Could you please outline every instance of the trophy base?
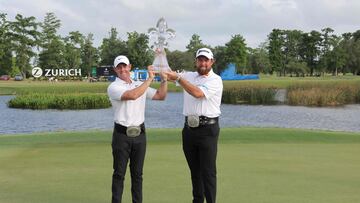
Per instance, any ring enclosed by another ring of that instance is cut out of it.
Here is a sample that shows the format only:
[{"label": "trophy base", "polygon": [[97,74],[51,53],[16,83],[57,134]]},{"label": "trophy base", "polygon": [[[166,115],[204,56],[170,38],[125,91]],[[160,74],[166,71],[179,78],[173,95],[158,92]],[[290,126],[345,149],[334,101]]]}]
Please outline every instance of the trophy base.
[{"label": "trophy base", "polygon": [[171,71],[170,67],[161,67],[153,65],[153,70],[155,73],[166,72],[170,72]]}]

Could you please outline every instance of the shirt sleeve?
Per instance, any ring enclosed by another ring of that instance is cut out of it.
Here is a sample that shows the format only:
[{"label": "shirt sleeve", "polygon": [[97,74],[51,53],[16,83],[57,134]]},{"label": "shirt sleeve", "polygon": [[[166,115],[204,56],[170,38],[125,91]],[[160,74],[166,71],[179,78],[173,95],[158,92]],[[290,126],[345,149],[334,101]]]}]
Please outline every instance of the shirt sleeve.
[{"label": "shirt sleeve", "polygon": [[184,72],[186,73],[181,73],[180,76],[185,79],[188,80],[189,78],[189,74],[190,76],[191,72]]},{"label": "shirt sleeve", "polygon": [[151,99],[153,98],[157,91],[156,89],[149,87],[148,87],[146,91],[146,98]]},{"label": "shirt sleeve", "polygon": [[110,85],[107,90],[109,98],[113,100],[121,100],[121,98],[124,92],[126,92],[126,88],[124,87],[112,85]]},{"label": "shirt sleeve", "polygon": [[218,90],[223,88],[222,87],[223,85],[221,80],[217,79],[213,79],[201,85],[198,85],[198,86],[202,91],[207,99],[211,98],[212,96],[216,94]]}]

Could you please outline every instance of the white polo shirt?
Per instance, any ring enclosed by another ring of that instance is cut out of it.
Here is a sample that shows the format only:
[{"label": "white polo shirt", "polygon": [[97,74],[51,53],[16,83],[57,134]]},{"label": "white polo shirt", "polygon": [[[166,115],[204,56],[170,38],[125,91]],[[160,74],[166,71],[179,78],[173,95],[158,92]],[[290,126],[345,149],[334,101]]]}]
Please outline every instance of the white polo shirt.
[{"label": "white polo shirt", "polygon": [[201,98],[196,98],[192,96],[184,90],[184,99],[183,114],[186,116],[193,115],[210,117],[211,118],[218,117],[221,113],[220,109],[223,87],[223,85],[221,77],[213,72],[212,68],[207,76],[199,75],[198,72],[189,72],[182,74],[182,78],[186,79],[188,81],[192,84],[200,88],[204,92],[205,97]]},{"label": "white polo shirt", "polygon": [[139,81],[132,81],[130,84],[124,81],[117,77],[115,81],[111,83],[108,87],[107,92],[113,108],[114,112],[114,122],[122,125],[127,127],[132,126],[138,126],[144,122],[145,118],[145,104],[146,98],[152,99],[157,90],[149,87],[144,94],[139,97],[138,99],[134,100],[121,100],[121,97],[125,91],[131,90],[141,85],[143,83]]}]

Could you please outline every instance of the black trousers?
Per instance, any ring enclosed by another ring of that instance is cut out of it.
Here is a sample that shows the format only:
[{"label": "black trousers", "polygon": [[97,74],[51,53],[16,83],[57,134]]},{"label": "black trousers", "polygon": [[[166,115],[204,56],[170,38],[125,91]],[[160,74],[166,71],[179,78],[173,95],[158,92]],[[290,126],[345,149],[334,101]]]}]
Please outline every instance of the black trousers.
[{"label": "black trousers", "polygon": [[121,203],[122,199],[123,190],[124,184],[123,184],[126,171],[127,167],[128,160],[130,160],[131,186],[132,200],[133,203],[142,203],[142,195],[143,167],[146,149],[146,145],[145,126],[141,133],[138,137],[129,137],[121,130],[115,127],[113,132],[112,147],[113,161],[113,165],[112,190],[112,203]]},{"label": "black trousers", "polygon": [[193,203],[203,203],[205,197],[207,203],[216,203],[216,167],[217,145],[220,128],[218,123],[202,126],[195,128],[190,128],[185,124],[182,132],[183,142],[183,150],[189,167],[191,172],[192,185],[193,189],[192,191],[193,195]]}]

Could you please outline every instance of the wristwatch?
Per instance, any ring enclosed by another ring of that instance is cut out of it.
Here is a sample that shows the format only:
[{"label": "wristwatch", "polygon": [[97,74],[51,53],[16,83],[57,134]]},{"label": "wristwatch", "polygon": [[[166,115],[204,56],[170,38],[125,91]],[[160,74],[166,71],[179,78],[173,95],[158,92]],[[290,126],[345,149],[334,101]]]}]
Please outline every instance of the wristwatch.
[{"label": "wristwatch", "polygon": [[175,81],[176,81],[178,84],[181,78],[180,74],[177,74],[177,77]]}]

